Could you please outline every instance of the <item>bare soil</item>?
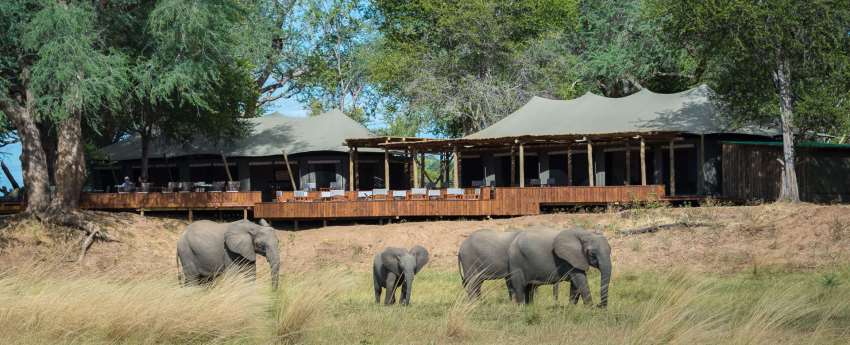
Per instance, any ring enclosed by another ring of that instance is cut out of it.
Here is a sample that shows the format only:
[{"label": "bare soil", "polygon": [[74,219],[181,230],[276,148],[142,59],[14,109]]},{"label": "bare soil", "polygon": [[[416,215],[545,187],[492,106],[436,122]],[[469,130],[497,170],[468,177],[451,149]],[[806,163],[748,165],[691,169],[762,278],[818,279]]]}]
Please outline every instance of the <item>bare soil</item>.
[{"label": "bare soil", "polygon": [[[617,267],[662,270],[672,267],[680,267],[691,271],[724,273],[764,269],[802,270],[850,263],[850,206],[769,204],[757,206],[634,209],[593,213],[562,213],[506,219],[421,222],[405,222],[386,225],[360,225],[336,226],[300,231],[279,231],[284,273],[330,267],[339,267],[356,271],[369,271],[373,254],[386,246],[409,247],[419,243],[430,250],[432,269],[455,270],[458,246],[472,231],[489,228],[497,231],[555,229],[579,226],[606,233],[614,251],[614,262]],[[187,221],[124,213],[97,212],[94,219],[122,242],[118,243],[94,243],[83,263],[74,262],[80,250],[81,233],[61,228],[48,228],[30,219],[8,218],[0,227],[0,267],[47,263],[58,264],[62,269],[91,272],[118,271],[130,274],[176,273],[175,244]],[[621,230],[668,223],[687,224],[645,234],[622,236]]]}]

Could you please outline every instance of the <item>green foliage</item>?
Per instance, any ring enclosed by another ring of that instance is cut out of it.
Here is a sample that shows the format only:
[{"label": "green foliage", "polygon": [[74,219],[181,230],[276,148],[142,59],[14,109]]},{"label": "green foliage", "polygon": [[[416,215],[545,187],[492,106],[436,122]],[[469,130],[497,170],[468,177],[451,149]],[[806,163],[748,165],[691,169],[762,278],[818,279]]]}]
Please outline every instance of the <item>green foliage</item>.
[{"label": "green foliage", "polygon": [[838,122],[849,90],[845,79],[830,77],[836,73],[845,73],[848,60],[848,23],[850,19],[850,5],[845,1],[824,0],[808,2],[788,0],[775,0],[755,2],[743,0],[727,1],[688,1],[650,0],[647,15],[656,19],[669,40],[693,53],[695,57],[708,59],[710,72],[708,78],[734,120],[742,124],[777,125],[779,112],[779,95],[774,74],[781,62],[787,64],[793,104],[798,104],[793,122],[804,129],[829,130]]}]

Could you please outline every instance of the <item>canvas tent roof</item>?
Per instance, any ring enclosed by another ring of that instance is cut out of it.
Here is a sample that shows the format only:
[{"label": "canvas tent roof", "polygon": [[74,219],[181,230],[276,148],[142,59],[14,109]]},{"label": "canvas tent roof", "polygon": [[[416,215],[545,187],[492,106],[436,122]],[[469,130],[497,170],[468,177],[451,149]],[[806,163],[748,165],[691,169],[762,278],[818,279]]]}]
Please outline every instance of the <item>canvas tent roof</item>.
[{"label": "canvas tent roof", "polygon": [[645,89],[632,95],[620,98],[610,98],[589,93],[573,100],[557,100],[535,97],[519,109],[485,129],[467,136],[463,139],[480,139],[506,137],[578,134],[593,134],[643,132],[679,132],[697,134],[728,133],[774,135],[774,131],[763,131],[755,129],[733,129],[725,123],[711,98],[712,90],[705,85],[675,94],[659,94]]},{"label": "canvas tent roof", "polygon": [[[285,149],[288,155],[314,151],[330,151],[347,152],[348,148],[343,144],[346,138],[363,138],[371,136],[367,128],[347,116],[337,109],[316,116],[299,118],[285,116],[275,113],[248,120],[253,124],[253,129],[248,136],[230,144],[216,145],[204,139],[198,139],[186,145],[166,144],[159,142],[151,142],[150,157],[154,158],[212,154],[217,155],[222,152],[229,157],[256,157],[280,155]],[[141,159],[140,139],[136,137],[129,140],[111,145],[101,149],[114,161]]]}]

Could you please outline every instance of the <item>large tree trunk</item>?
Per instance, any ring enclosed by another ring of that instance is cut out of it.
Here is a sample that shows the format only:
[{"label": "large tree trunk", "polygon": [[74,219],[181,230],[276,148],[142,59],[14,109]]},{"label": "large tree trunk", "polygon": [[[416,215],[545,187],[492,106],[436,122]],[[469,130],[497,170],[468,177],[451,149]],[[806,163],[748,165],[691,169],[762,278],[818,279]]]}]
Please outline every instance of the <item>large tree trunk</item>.
[{"label": "large tree trunk", "polygon": [[795,158],[793,116],[793,103],[790,78],[791,80],[789,62],[784,56],[781,49],[777,49],[777,65],[773,77],[776,86],[779,94],[780,104],[780,110],[783,140],[783,158],[782,185],[779,200],[783,201],[796,202],[800,202],[799,190],[795,166]]},{"label": "large tree trunk", "polygon": [[146,133],[142,133],[140,136],[141,140],[141,181],[146,182],[148,181],[149,173],[149,153],[150,139],[150,135]]},{"label": "large tree trunk", "polygon": [[81,116],[77,111],[69,117],[58,124],[58,136],[55,169],[56,190],[51,204],[52,212],[63,210],[74,210],[79,208],[80,195],[86,178],[86,170],[83,143],[82,139]]},{"label": "large tree trunk", "polygon": [[[19,99],[19,104],[8,104],[3,107],[3,112],[9,117],[16,129],[22,148],[21,158],[27,206],[25,212],[31,214],[40,215],[48,208],[50,199],[48,190],[49,182],[48,166],[45,152],[42,147],[41,132],[33,114],[34,110],[31,98],[28,91],[26,100]],[[23,102],[25,106],[18,105]]]}]

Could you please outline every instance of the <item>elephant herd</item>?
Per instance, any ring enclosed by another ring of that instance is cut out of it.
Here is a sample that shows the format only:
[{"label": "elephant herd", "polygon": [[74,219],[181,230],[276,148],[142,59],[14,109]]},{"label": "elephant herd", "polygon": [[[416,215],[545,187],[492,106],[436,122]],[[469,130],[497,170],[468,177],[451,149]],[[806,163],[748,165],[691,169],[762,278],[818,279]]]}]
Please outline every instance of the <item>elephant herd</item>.
[{"label": "elephant herd", "polygon": [[[610,245],[603,235],[581,229],[570,229],[561,231],[548,230],[536,231],[501,232],[486,230],[476,231],[463,241],[458,252],[458,263],[462,284],[470,298],[479,298],[482,282],[487,280],[504,279],[511,299],[518,303],[527,304],[533,302],[536,289],[539,285],[555,284],[553,289],[556,300],[558,283],[568,281],[570,285],[569,301],[575,305],[580,297],[586,305],[591,305],[592,301],[586,273],[591,266],[600,271],[600,307],[606,308],[608,300],[608,289],[612,270]],[[256,275],[255,259],[257,254],[265,256],[270,265],[273,289],[278,287],[280,260],[278,241],[275,231],[264,219],[256,223],[244,220],[228,223],[205,221],[192,222],[177,241],[177,263],[182,272],[179,276],[183,284],[200,284],[211,281],[227,268],[234,266],[244,270],[252,277]],[[400,304],[410,304],[414,277],[429,262],[429,252],[423,247],[418,245],[409,249],[389,247],[376,254],[373,261],[373,284],[376,304],[384,293],[384,304],[394,304],[397,289],[401,287]]]}]

